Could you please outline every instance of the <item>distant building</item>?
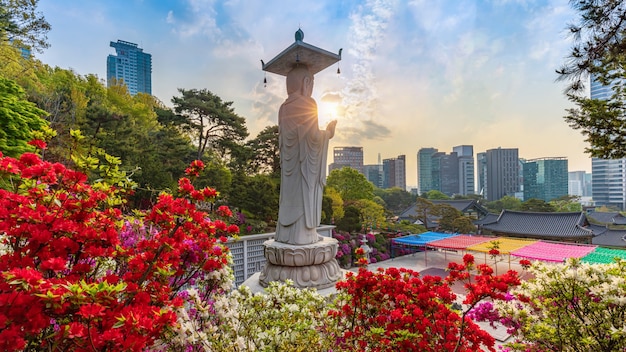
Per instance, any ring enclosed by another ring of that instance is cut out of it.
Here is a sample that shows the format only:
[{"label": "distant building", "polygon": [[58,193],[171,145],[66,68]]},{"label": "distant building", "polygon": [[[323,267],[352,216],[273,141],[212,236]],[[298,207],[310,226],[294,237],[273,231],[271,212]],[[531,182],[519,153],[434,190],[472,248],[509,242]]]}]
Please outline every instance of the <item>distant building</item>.
[{"label": "distant building", "polygon": [[434,148],[421,148],[417,153],[419,192],[424,194],[431,190],[437,190],[449,196],[475,194],[474,179],[474,172],[473,146],[470,145],[455,146],[449,155]]},{"label": "distant building", "polygon": [[374,184],[378,188],[383,188],[383,166],[379,164],[375,164],[371,165],[363,165],[363,173],[367,180]]},{"label": "distant building", "polygon": [[333,152],[333,163],[329,165],[329,172],[336,169],[340,169],[346,166],[356,169],[359,173],[364,174],[363,165],[363,147],[334,147]]},{"label": "distant building", "polygon": [[592,178],[591,174],[584,171],[573,171],[568,173],[568,194],[573,196],[584,197],[592,197]]},{"label": "distant building", "polygon": [[[609,159],[592,158],[592,197],[596,206],[601,206],[614,207],[620,210],[626,210],[626,159]],[[617,84],[622,84],[621,79],[609,85],[603,85],[591,75],[590,94],[591,99],[611,100],[613,93],[612,88]]]},{"label": "distant building", "polygon": [[563,157],[555,157],[553,158],[543,158],[527,160],[523,163],[523,194],[524,200],[534,199],[540,199],[548,202],[557,198],[568,195],[568,160]]},{"label": "distant building", "polygon": [[477,194],[479,194],[486,198],[487,173],[487,164],[486,151],[481,153],[477,153],[476,165],[477,173]]},{"label": "distant building", "polygon": [[[434,171],[438,171],[439,186],[438,190],[447,195],[452,196],[459,193],[459,159],[456,152],[449,153],[451,154],[438,153],[433,156]],[[433,177],[436,177],[437,173],[433,173]]]},{"label": "distant building", "polygon": [[473,145],[462,145],[453,147],[453,152],[457,153],[459,166],[459,187],[458,194],[462,195],[475,194],[475,168],[473,152]]},{"label": "distant building", "polygon": [[420,194],[424,194],[431,190],[439,190],[439,185],[434,183],[436,182],[433,178],[433,168],[432,164],[433,160],[433,155],[439,151],[435,148],[421,148],[417,154],[417,170],[418,186],[418,190]]},{"label": "distant building", "polygon": [[486,164],[486,183],[483,196],[489,201],[495,201],[507,195],[514,196],[520,191],[520,176],[518,150],[517,148],[511,148],[505,149],[501,148],[487,150],[485,154]]},{"label": "distant building", "polygon": [[397,187],[402,189],[406,191],[406,159],[405,155],[399,155],[397,158],[383,159],[383,188],[388,188]]},{"label": "distant building", "polygon": [[602,206],[613,207],[622,210],[626,210],[626,159],[622,159],[610,160],[606,159],[592,158],[592,197],[596,206]]},{"label": "distant building", "polygon": [[108,55],[107,60],[107,87],[121,81],[126,85],[130,94],[134,95],[140,92],[152,94],[151,85],[151,55],[145,52],[136,44],[120,40],[116,42],[110,42],[110,46],[116,49],[116,55]]}]

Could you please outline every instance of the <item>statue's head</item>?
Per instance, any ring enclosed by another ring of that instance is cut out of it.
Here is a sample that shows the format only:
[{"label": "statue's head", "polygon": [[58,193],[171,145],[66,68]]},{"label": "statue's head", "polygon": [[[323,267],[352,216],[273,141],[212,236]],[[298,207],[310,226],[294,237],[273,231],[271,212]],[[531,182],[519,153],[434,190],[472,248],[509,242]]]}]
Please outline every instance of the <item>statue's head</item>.
[{"label": "statue's head", "polygon": [[307,66],[302,65],[298,65],[291,70],[287,75],[286,83],[288,95],[297,94],[305,95],[310,97],[312,93],[313,85],[313,76],[308,69]]}]

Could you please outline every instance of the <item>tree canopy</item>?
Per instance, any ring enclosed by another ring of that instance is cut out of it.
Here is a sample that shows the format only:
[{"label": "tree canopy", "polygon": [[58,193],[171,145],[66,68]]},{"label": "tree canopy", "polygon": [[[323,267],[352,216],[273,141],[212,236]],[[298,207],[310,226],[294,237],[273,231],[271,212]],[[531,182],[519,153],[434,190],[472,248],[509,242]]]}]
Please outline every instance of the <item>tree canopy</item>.
[{"label": "tree canopy", "polygon": [[29,141],[34,138],[33,132],[41,130],[48,125],[43,118],[46,114],[46,112],[36,107],[36,105],[26,100],[25,94],[24,90],[13,81],[0,77],[0,150],[4,155],[11,156],[18,156],[27,151],[35,151],[33,146],[28,145]]},{"label": "tree canopy", "polygon": [[451,198],[442,192],[437,190],[431,190],[426,193],[426,197],[427,199],[436,200],[447,200]]},{"label": "tree canopy", "polygon": [[232,106],[233,102],[226,102],[207,89],[178,89],[181,96],[172,98],[175,112],[181,116],[180,126],[194,137],[194,142],[197,146],[197,159],[202,159],[208,146],[220,151],[223,158],[232,150],[231,143],[241,141],[248,136],[248,133],[244,118],[236,114]]},{"label": "tree canopy", "polygon": [[551,204],[540,199],[532,198],[521,203],[520,210],[528,212],[555,212],[555,208]]},{"label": "tree canopy", "polygon": [[505,196],[500,199],[495,201],[487,202],[484,205],[490,212],[495,213],[500,213],[503,209],[512,210],[520,210],[522,202],[521,200],[513,196]]},{"label": "tree canopy", "polygon": [[349,167],[345,167],[331,171],[327,179],[327,187],[333,187],[339,192],[344,202],[360,200],[362,199],[371,200],[374,198],[374,185],[368,181],[366,177],[353,168]]},{"label": "tree canopy", "polygon": [[[579,18],[570,25],[569,30],[573,34],[575,41],[567,60],[557,72],[560,80],[568,80],[567,97],[577,106],[567,110],[566,121],[573,128],[581,131],[589,145],[586,150],[591,156],[610,159],[626,157],[626,119],[624,115],[626,94],[622,83],[625,78],[626,57],[623,52],[626,47],[626,7],[622,1],[608,0],[574,0],[569,2],[579,14]],[[585,83],[590,76],[601,84],[611,87],[613,94],[609,100],[590,99],[586,96]]]},{"label": "tree canopy", "polygon": [[395,187],[387,189],[381,189],[377,188],[374,190],[374,194],[379,197],[383,200],[387,210],[393,214],[397,214],[403,211],[407,208],[414,203],[416,197],[410,193],[398,187]]},{"label": "tree canopy", "polygon": [[280,156],[278,142],[278,125],[273,125],[265,127],[254,139],[247,142],[245,145],[253,151],[251,163],[251,169],[255,172],[257,172],[279,176],[280,174]]},{"label": "tree canopy", "polygon": [[38,0],[0,0],[0,39],[4,38],[15,43],[19,46],[40,51],[49,47],[47,40],[47,33],[51,28],[50,24],[46,21],[43,15],[37,11]]}]

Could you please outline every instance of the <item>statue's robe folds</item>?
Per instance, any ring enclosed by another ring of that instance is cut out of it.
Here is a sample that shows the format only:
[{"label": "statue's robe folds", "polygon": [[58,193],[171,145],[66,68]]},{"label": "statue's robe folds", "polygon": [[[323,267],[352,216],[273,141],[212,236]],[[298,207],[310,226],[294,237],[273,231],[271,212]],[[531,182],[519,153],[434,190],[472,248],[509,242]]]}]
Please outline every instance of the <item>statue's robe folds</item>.
[{"label": "statue's robe folds", "polygon": [[320,240],[316,230],[321,220],[321,207],[326,175],[326,165],[330,132],[318,129],[317,104],[314,99],[301,95],[295,95],[288,98],[281,106],[279,112],[279,140],[281,171],[280,200],[278,221],[275,241],[292,244],[311,244]]}]

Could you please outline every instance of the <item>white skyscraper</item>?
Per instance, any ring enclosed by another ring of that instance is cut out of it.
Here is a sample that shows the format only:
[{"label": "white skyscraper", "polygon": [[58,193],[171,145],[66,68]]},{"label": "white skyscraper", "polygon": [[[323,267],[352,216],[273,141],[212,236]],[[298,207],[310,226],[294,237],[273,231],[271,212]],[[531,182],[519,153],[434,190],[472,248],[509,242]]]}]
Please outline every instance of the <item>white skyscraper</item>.
[{"label": "white skyscraper", "polygon": [[453,147],[453,152],[457,153],[459,165],[459,194],[463,195],[474,194],[475,192],[475,168],[473,152],[473,145],[462,145]]},{"label": "white skyscraper", "polygon": [[[608,159],[592,158],[592,197],[595,204],[599,206],[604,206],[615,207],[621,210],[626,210],[626,159],[616,159],[612,160]],[[600,99],[609,100],[613,94],[612,85],[606,86],[595,80],[592,75],[591,79],[590,92],[591,99]]]}]

